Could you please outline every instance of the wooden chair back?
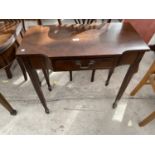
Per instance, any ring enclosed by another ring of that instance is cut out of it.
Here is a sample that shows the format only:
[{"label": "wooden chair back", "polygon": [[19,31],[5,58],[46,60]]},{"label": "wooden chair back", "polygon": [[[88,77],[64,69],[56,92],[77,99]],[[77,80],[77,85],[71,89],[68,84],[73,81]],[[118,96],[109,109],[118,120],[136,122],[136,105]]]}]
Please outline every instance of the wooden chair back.
[{"label": "wooden chair back", "polygon": [[[98,22],[97,21],[97,19],[74,19],[75,23],[78,24],[90,24]],[[110,23],[111,21],[111,19],[101,19],[102,23]]]},{"label": "wooden chair back", "polygon": [[[22,27],[15,25],[19,23],[17,22],[21,22],[19,21],[15,21],[11,20],[7,21],[8,20],[4,21],[5,23],[6,24],[1,24],[0,28],[0,32],[2,35],[0,37],[0,42],[1,46],[0,51],[0,69],[3,68],[7,67],[9,65],[15,60],[16,56],[15,53],[16,55],[16,49],[19,45],[19,42],[17,40],[18,35],[20,34],[21,28]],[[14,28],[12,27],[16,27],[17,26],[17,28],[18,29]],[[20,32],[17,32],[18,31]]]},{"label": "wooden chair back", "polygon": [[78,24],[91,24],[96,22],[96,19],[74,19],[75,23]]}]

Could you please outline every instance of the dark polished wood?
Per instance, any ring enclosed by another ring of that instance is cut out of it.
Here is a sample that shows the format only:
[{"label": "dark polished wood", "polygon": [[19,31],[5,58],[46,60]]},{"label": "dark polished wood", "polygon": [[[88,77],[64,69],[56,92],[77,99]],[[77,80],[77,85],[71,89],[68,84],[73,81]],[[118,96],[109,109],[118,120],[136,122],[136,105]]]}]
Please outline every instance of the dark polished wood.
[{"label": "dark polished wood", "polygon": [[16,59],[20,67],[24,77],[25,81],[27,81],[27,75],[24,64],[23,63],[19,58],[18,60],[18,56]]},{"label": "dark polished wood", "polygon": [[[45,109],[47,108],[45,99],[41,90],[39,86],[39,81],[35,79],[36,75],[35,70],[42,67],[40,63],[41,61],[34,57],[40,54],[45,55],[51,62],[51,67],[53,71],[64,71],[85,70],[108,69],[112,69],[117,66],[124,65],[130,65],[129,69],[125,77],[112,107],[116,107],[118,102],[123,94],[133,75],[133,74],[137,72],[139,63],[144,53],[145,52],[150,50],[146,43],[144,42],[134,29],[129,23],[109,23],[111,24],[93,25],[84,25],[78,24],[59,26],[54,25],[50,26],[36,26],[29,29],[26,33],[19,49],[18,48],[17,56],[24,60],[27,70],[30,76],[35,89]],[[29,61],[26,60],[29,59]]]},{"label": "dark polished wood", "polygon": [[6,74],[9,80],[10,79],[12,78],[12,73],[10,69],[11,68],[11,64],[9,65],[5,68]]},{"label": "dark polished wood", "polygon": [[61,19],[57,19],[58,21],[58,23],[61,27],[62,23]]},{"label": "dark polished wood", "polygon": [[[46,101],[41,89],[39,78],[37,73],[35,69],[32,67],[29,57],[22,57],[22,59],[24,63],[26,68],[31,80],[35,90],[36,90],[38,96],[44,108],[46,113],[48,114],[49,112],[49,110],[46,104]],[[19,58],[20,60],[20,57]]]},{"label": "dark polished wood", "polygon": [[69,71],[70,79],[71,82],[72,80],[72,71]]},{"label": "dark polished wood", "polygon": [[136,57],[135,55],[134,60],[134,61],[130,66],[126,74],[121,86],[118,94],[117,95],[115,100],[113,104],[113,108],[117,107],[117,102],[119,101],[128,85],[130,81],[134,74],[135,73],[138,71],[139,64],[144,54],[144,50],[143,52],[137,52],[137,53],[135,52]]},{"label": "dark polished wood", "polygon": [[105,86],[108,86],[110,79],[113,73],[115,68],[113,67],[110,69],[109,70],[108,77],[106,81]]},{"label": "dark polished wood", "polygon": [[0,93],[0,103],[4,108],[5,106],[5,110],[6,108],[10,113],[12,115],[16,115],[17,113],[18,112],[14,109],[12,107],[3,95]]},{"label": "dark polished wood", "polygon": [[49,74],[49,70],[45,68],[42,69],[47,85],[48,85],[48,90],[51,91],[52,91],[52,87],[50,83]]},{"label": "dark polished wood", "polygon": [[91,82],[94,82],[94,79],[96,70],[95,69],[92,71]]}]

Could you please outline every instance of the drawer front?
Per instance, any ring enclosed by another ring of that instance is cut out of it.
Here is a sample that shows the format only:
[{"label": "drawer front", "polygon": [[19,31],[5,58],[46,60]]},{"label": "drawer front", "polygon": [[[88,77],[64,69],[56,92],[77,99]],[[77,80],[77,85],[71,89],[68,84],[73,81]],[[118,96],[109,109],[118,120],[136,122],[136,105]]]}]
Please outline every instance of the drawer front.
[{"label": "drawer front", "polygon": [[52,60],[52,64],[54,72],[55,71],[60,71],[77,70],[84,70],[101,69],[107,69],[112,67],[113,65],[113,58],[94,58],[96,59],[90,58],[92,59],[64,59]]}]

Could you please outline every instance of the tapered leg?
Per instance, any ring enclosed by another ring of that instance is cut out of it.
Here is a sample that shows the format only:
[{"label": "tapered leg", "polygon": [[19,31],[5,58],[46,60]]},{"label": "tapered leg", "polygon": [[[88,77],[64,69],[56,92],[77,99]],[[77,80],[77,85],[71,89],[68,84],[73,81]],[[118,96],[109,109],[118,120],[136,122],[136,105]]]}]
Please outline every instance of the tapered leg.
[{"label": "tapered leg", "polygon": [[118,93],[112,107],[115,108],[117,107],[117,102],[119,101],[123,94],[129,83],[132,78],[132,77],[138,70],[139,63],[142,58],[144,54],[145,53],[139,53],[136,57],[134,63],[130,65],[129,69],[128,70],[122,83]]},{"label": "tapered leg", "polygon": [[114,71],[114,68],[110,68],[112,69],[109,69],[108,77],[105,83],[105,86],[108,86],[110,79]]},{"label": "tapered leg", "polygon": [[94,82],[95,71],[97,70],[92,70],[91,81],[92,82]]},{"label": "tapered leg", "polygon": [[61,19],[57,19],[59,24],[60,27],[62,24]]},{"label": "tapered leg", "polygon": [[24,36],[22,30],[20,33],[21,38],[25,37]]},{"label": "tapered leg", "polygon": [[46,82],[48,86],[49,91],[53,90],[52,89],[50,82],[49,75],[49,73],[47,69],[42,69]]},{"label": "tapered leg", "polygon": [[38,74],[36,74],[37,76],[36,77],[39,82],[40,88],[42,84],[42,83],[40,79],[39,78]]},{"label": "tapered leg", "polygon": [[18,63],[20,67],[24,77],[25,81],[27,81],[27,76],[25,67],[22,61],[20,60],[22,59],[17,58]]},{"label": "tapered leg", "polygon": [[114,103],[113,104],[113,108],[116,108],[117,106],[117,102],[119,101],[123,94],[131,79],[134,74],[133,69],[133,68],[134,67],[130,66],[126,75],[120,88]]},{"label": "tapered leg", "polygon": [[9,111],[11,115],[16,115],[17,113],[18,112],[11,107],[11,106],[2,94],[0,92],[0,103]]},{"label": "tapered leg", "polygon": [[147,72],[142,79],[132,91],[130,94],[132,96],[134,96],[142,87],[148,80],[150,76],[150,75],[155,69],[155,62],[153,62],[153,63]]},{"label": "tapered leg", "polygon": [[8,79],[11,79],[12,78],[12,74],[10,68],[11,68],[11,64],[5,68],[6,76],[7,74]]},{"label": "tapered leg", "polygon": [[38,78],[39,80],[39,78],[36,71],[32,66],[30,60],[29,62],[29,58],[25,57],[24,56],[23,60],[28,73],[30,77],[30,78],[35,90],[36,90],[36,92],[44,108],[46,113],[49,113],[49,110],[46,104],[46,101],[40,86],[39,82]]},{"label": "tapered leg", "polygon": [[25,21],[26,20],[22,19],[22,24],[24,32],[26,32],[26,28]]},{"label": "tapered leg", "polygon": [[139,126],[142,127],[149,123],[150,122],[154,119],[155,119],[155,111],[153,112],[149,115],[149,116],[139,123]]},{"label": "tapered leg", "polygon": [[72,80],[72,71],[69,71],[70,79],[71,82]]}]

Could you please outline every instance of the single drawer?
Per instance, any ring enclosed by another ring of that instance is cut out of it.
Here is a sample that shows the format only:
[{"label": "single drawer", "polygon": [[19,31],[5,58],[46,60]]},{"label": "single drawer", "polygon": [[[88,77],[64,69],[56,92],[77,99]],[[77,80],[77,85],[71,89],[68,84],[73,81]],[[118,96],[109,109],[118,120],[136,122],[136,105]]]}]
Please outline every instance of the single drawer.
[{"label": "single drawer", "polygon": [[55,71],[60,71],[77,70],[84,70],[101,69],[107,69],[112,67],[113,65],[113,58],[93,58],[87,59],[89,58],[85,59],[84,58],[82,59],[62,59],[52,60],[52,64],[54,72]]}]

